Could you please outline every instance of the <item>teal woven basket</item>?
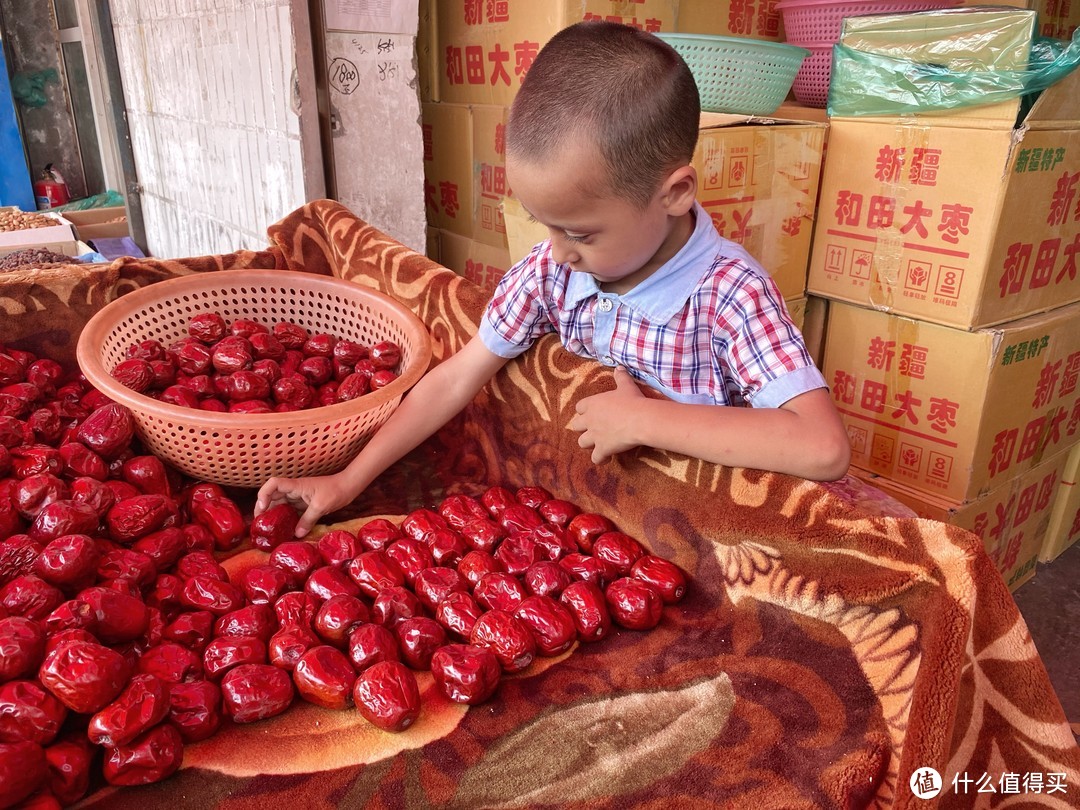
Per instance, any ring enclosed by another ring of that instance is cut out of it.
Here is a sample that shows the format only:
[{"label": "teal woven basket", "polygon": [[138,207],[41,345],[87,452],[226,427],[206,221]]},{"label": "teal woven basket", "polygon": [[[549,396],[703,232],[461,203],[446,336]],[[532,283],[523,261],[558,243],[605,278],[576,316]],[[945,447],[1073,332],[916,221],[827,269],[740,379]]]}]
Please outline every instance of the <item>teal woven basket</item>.
[{"label": "teal woven basket", "polygon": [[792,86],[797,71],[810,52],[806,49],[785,43],[708,35],[660,33],[658,37],[672,46],[688,64],[697,85],[703,111],[751,115],[767,115],[773,113],[785,99]]}]

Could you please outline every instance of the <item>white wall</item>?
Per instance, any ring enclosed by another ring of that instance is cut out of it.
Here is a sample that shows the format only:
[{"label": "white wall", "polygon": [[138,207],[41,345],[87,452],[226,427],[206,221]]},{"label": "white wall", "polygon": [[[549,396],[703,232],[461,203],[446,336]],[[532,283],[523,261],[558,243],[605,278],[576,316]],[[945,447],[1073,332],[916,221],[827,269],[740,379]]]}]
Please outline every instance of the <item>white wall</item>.
[{"label": "white wall", "polygon": [[426,252],[426,214],[424,206],[424,175],[421,113],[417,83],[415,26],[417,18],[413,11],[411,34],[327,31],[325,38],[332,134],[333,168],[337,199],[358,216],[419,253]]},{"label": "white wall", "polygon": [[321,167],[315,104],[305,105],[307,117],[301,122],[294,72],[301,57],[299,83],[311,69],[308,23],[303,3],[296,0],[110,0],[131,139],[141,193],[147,248],[152,255],[168,258],[233,252],[242,248],[260,249],[267,246],[266,227],[306,202],[305,165],[309,192],[321,184],[321,171],[312,171],[312,158]]}]

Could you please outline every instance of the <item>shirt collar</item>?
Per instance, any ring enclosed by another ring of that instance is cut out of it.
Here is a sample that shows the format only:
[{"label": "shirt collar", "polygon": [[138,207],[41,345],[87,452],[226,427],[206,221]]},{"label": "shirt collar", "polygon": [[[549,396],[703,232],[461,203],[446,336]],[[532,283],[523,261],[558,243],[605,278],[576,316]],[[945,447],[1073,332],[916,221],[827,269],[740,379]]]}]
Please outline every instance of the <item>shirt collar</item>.
[{"label": "shirt collar", "polygon": [[[715,260],[723,241],[714,227],[710,217],[700,203],[694,201],[695,227],[688,241],[673,257],[650,276],[624,295],[614,297],[640,312],[652,321],[665,322],[671,319],[684,305]],[[588,273],[571,272],[566,286],[566,306],[573,307],[590,297],[602,294],[598,284]]]}]

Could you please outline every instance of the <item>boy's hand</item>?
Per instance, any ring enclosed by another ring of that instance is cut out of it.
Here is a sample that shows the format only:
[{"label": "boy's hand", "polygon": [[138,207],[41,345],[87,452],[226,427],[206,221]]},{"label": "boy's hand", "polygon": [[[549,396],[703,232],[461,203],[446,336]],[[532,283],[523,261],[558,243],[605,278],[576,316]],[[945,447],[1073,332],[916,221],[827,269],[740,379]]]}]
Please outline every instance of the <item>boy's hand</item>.
[{"label": "boy's hand", "polygon": [[288,503],[302,513],[295,531],[295,537],[301,538],[307,535],[322,516],[347,505],[354,499],[355,495],[347,490],[338,475],[298,478],[269,478],[259,490],[254,511],[255,517],[272,506],[282,503]]},{"label": "boy's hand", "polygon": [[569,423],[569,429],[582,432],[577,443],[583,448],[592,450],[591,458],[594,463],[599,463],[618,453],[634,448],[639,444],[630,438],[627,431],[628,417],[633,411],[635,401],[645,398],[633,377],[623,367],[618,367],[613,371],[616,386],[614,390],[584,398],[576,405],[576,414]]}]

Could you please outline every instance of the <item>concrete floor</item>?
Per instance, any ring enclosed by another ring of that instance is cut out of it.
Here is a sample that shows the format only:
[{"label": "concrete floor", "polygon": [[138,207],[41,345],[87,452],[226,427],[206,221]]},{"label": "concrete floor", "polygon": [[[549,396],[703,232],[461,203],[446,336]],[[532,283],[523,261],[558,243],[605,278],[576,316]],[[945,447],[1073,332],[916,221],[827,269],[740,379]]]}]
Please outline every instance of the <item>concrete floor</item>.
[{"label": "concrete floor", "polygon": [[1014,598],[1028,626],[1035,644],[1039,651],[1058,696],[1075,733],[1080,737],[1080,543],[1076,543],[1049,564],[1039,564],[1034,578],[1017,589]]}]

